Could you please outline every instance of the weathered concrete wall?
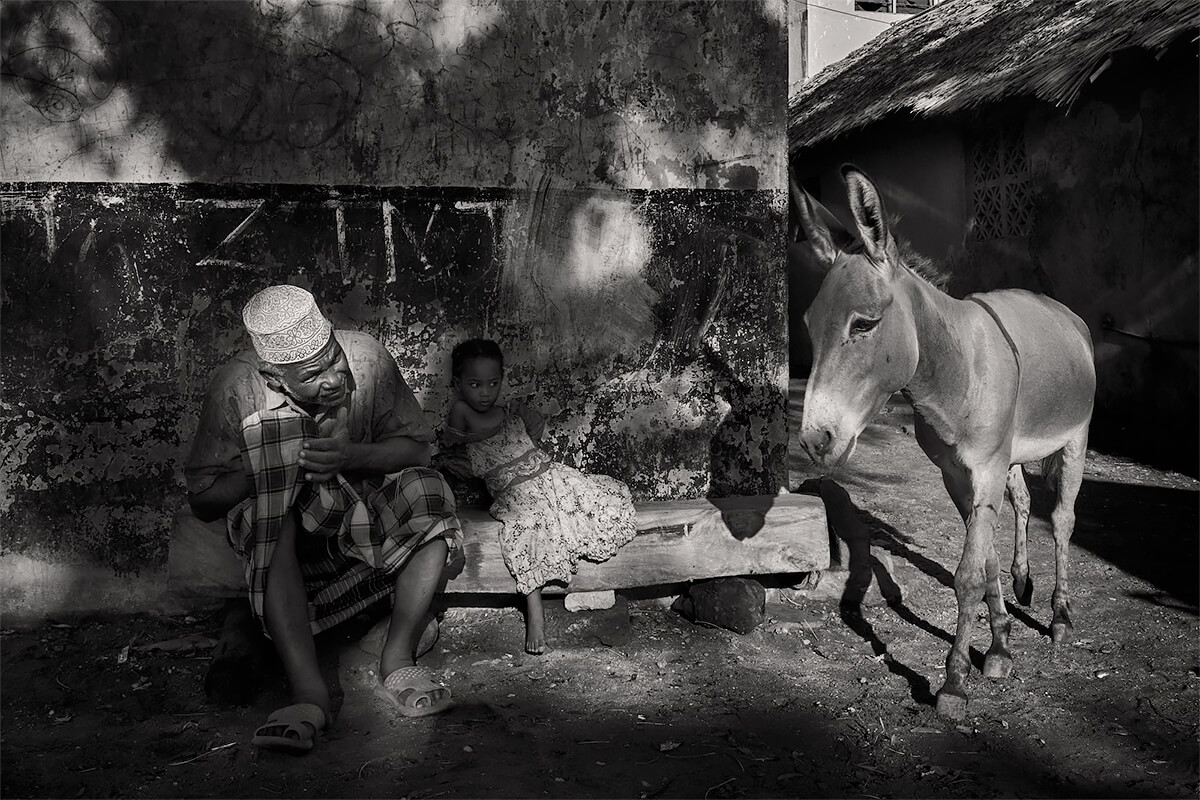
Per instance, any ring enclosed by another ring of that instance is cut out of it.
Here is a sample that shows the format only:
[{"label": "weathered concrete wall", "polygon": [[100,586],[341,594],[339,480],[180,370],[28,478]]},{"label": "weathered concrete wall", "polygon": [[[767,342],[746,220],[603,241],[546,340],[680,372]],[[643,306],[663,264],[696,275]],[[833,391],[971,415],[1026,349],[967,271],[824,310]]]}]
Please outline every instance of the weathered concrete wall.
[{"label": "weathered concrete wall", "polygon": [[784,327],[781,253],[782,203],[761,193],[726,192],[708,196],[701,207],[690,193],[598,196],[595,192],[483,193],[478,190],[360,190],[330,202],[324,189],[272,189],[273,205],[244,188],[232,193],[215,186],[60,185],[16,191],[5,198],[5,306],[3,319],[6,451],[2,505],[7,545],[18,551],[61,548],[101,557],[115,569],[134,569],[161,556],[159,532],[178,495],[181,449],[190,439],[211,368],[248,343],[240,324],[240,308],[252,292],[272,282],[289,281],[311,287],[337,325],[370,330],[390,347],[434,424],[443,421],[449,400],[449,349],[462,338],[487,334],[507,345],[511,390],[533,392],[554,417],[548,447],[566,462],[626,479],[640,499],[772,492],[780,486],[785,445],[782,410]]},{"label": "weathered concrete wall", "polygon": [[[1097,409],[1092,429],[1092,443],[1195,472],[1200,376],[1196,346],[1200,316],[1200,230],[1200,181],[1196,53],[1185,44],[1156,61],[1149,55],[1123,54],[1069,114],[1046,106],[1022,104],[991,111],[989,116],[918,124],[880,124],[846,140],[800,156],[795,167],[821,187],[822,200],[844,220],[850,220],[838,169],[846,160],[860,165],[880,186],[897,231],[923,252],[953,269],[949,292],[955,296],[1002,287],[1019,287],[1049,294],[1072,308],[1092,329],[1098,372]],[[999,125],[1016,120],[1023,128],[1033,194],[1034,225],[1030,236],[980,240],[970,235],[971,217],[961,130],[966,126]],[[799,281],[810,281],[796,258],[790,268]],[[1152,338],[1147,341],[1108,331],[1109,326]],[[792,319],[792,337],[803,322]]]},{"label": "weathered concrete wall", "polygon": [[4,543],[4,611],[100,602],[83,591],[65,600],[47,565],[75,564],[123,576],[152,575],[164,561],[171,513],[183,500],[180,467],[211,367],[246,342],[238,318],[244,300],[267,283],[289,280],[311,288],[337,324],[370,330],[390,347],[433,421],[440,423],[449,401],[448,351],[465,336],[490,335],[506,345],[514,390],[531,390],[551,418],[549,450],[566,463],[623,477],[641,500],[774,492],[786,481],[786,321],[784,276],[785,22],[782,2],[447,2],[329,4],[4,4],[4,94],[0,260],[3,272],[0,522]]},{"label": "weathered concrete wall", "polygon": [[566,186],[783,188],[783,96],[786,91],[786,12],[784,0],[581,2],[574,0],[364,0],[360,2],[248,2],[230,1],[97,3],[81,2],[5,2],[2,14],[6,86],[0,105],[5,123],[0,149],[0,168],[6,181],[219,182],[536,187],[547,173]]}]

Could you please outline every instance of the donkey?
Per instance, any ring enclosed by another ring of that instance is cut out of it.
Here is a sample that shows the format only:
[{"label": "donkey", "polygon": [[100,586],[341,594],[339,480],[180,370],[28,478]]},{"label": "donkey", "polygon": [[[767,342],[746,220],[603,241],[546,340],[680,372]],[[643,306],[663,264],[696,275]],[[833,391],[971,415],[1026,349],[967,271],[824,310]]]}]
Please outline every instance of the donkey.
[{"label": "donkey", "polygon": [[989,678],[1008,678],[1013,664],[1007,643],[1011,624],[1002,595],[993,536],[1005,490],[1017,516],[1012,577],[1017,601],[1028,606],[1032,598],[1026,547],[1030,500],[1021,464],[1039,461],[1058,494],[1052,517],[1056,570],[1051,637],[1057,645],[1071,632],[1067,554],[1075,520],[1074,504],[1081,485],[1096,384],[1093,347],[1086,323],[1056,300],[1023,290],[1000,290],[954,299],[935,287],[920,271],[924,265],[907,256],[891,232],[880,195],[866,174],[847,164],[842,171],[860,246],[837,247],[829,213],[792,182],[799,220],[819,261],[828,268],[818,293],[804,317],[813,342],[813,366],[805,399],[800,440],[803,449],[817,464],[834,470],[850,457],[859,434],[892,394],[899,391],[914,408],[916,441],[942,473],[945,487],[967,526],[963,553],[953,579],[958,609],[956,634],[946,661],[946,678],[936,697],[938,714],[959,719],[965,712],[972,612],[982,598],[988,606],[992,636],[982,672]]}]

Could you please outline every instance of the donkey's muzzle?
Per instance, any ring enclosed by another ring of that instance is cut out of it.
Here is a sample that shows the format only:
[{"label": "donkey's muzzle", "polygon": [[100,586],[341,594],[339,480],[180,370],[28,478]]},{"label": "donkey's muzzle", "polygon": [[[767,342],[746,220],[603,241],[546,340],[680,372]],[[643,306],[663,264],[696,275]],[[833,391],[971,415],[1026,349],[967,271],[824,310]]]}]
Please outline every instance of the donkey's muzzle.
[{"label": "donkey's muzzle", "polygon": [[800,438],[800,444],[805,453],[816,463],[824,463],[833,441],[833,432],[826,428],[818,428],[818,429],[802,431]]}]

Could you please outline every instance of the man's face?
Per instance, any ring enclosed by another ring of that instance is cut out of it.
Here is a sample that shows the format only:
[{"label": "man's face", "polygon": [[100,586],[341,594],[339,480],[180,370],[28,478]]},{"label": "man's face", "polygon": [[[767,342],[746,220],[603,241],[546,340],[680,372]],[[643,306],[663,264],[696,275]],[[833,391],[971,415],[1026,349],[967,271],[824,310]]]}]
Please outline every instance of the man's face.
[{"label": "man's face", "polygon": [[351,375],[346,357],[335,337],[332,333],[328,343],[320,352],[306,360],[294,364],[276,365],[279,374],[274,376],[268,375],[268,384],[276,390],[288,395],[299,404],[327,407],[337,406],[345,399],[352,386]]}]

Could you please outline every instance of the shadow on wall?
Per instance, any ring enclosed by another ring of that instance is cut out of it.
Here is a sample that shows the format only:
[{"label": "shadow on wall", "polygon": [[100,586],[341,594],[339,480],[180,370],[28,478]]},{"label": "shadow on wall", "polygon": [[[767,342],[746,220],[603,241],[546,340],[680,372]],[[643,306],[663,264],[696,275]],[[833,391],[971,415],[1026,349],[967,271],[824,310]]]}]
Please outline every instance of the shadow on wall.
[{"label": "shadow on wall", "polygon": [[505,215],[500,233],[503,246],[503,268],[493,316],[499,327],[526,331],[522,362],[535,371],[568,364],[577,367],[618,354],[636,352],[655,336],[653,308],[661,297],[646,281],[646,271],[653,256],[652,225],[624,193],[600,191],[574,192],[550,191],[544,188],[515,203]]},{"label": "shadow on wall", "polygon": [[537,186],[542,174],[553,174],[562,186],[769,188],[781,172],[785,83],[785,42],[783,5],[769,0],[702,4],[686,2],[616,3],[415,0],[408,2],[253,3],[241,1],[102,3],[80,2],[6,2],[2,11],[4,76],[13,94],[5,106],[12,128],[4,161],[17,180],[227,181],[446,186]]}]

